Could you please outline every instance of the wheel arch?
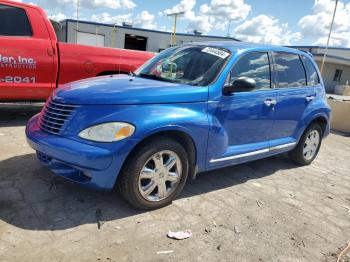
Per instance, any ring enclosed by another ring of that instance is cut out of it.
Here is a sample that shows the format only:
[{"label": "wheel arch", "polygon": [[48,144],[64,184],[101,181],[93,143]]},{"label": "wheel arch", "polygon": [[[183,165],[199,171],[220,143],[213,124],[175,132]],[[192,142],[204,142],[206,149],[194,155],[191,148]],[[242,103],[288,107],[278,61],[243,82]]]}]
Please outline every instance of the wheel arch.
[{"label": "wheel arch", "polygon": [[137,149],[141,147],[145,144],[150,142],[155,139],[160,138],[167,138],[172,139],[179,143],[185,150],[188,154],[189,160],[189,177],[195,178],[197,171],[197,148],[194,140],[192,136],[187,132],[183,130],[177,129],[165,129],[155,130],[145,136],[131,149],[124,162],[122,168],[122,170],[129,159]]},{"label": "wheel arch", "polygon": [[309,118],[308,120],[303,123],[305,123],[302,129],[300,130],[303,130],[299,133],[297,141],[299,141],[301,137],[310,125],[314,124],[315,123],[319,124],[322,130],[322,134],[324,138],[329,132],[329,120],[330,122],[329,116],[323,113],[318,113]]},{"label": "wheel arch", "polygon": [[316,117],[311,120],[307,127],[308,127],[313,124],[315,123],[319,124],[322,130],[322,135],[324,135],[325,134],[328,123],[328,119],[324,116],[322,115],[320,115]]}]

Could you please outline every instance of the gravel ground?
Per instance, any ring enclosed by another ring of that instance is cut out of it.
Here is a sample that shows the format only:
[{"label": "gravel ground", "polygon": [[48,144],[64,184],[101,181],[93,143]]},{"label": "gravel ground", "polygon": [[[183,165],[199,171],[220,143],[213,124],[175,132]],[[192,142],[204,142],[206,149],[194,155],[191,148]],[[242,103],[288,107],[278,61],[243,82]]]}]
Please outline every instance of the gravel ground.
[{"label": "gravel ground", "polygon": [[[324,141],[318,157],[311,166],[299,167],[293,164],[283,155],[201,174],[187,185],[182,195],[168,207],[149,212],[137,211],[126,203],[117,192],[105,193],[90,191],[53,176],[49,170],[40,166],[32,149],[26,144],[24,132],[25,124],[29,117],[40,110],[40,106],[6,106],[0,107],[0,261],[273,261],[336,261],[338,255],[346,246],[350,239],[350,138],[339,134],[332,134]],[[169,230],[175,231],[191,229],[194,234],[189,239],[178,241],[165,237]],[[350,261],[349,253],[341,261]]]}]

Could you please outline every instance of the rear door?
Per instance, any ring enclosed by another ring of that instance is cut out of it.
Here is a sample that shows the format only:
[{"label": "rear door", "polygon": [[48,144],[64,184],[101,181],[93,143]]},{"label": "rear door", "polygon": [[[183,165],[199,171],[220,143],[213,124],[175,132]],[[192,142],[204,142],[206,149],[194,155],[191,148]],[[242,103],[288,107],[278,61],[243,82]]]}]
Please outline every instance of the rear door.
[{"label": "rear door", "polygon": [[0,4],[0,96],[0,100],[16,100],[39,99],[44,99],[48,97],[52,88],[55,83],[56,74],[54,49],[42,16],[37,9],[28,7],[24,9],[13,4]]},{"label": "rear door", "polygon": [[277,148],[281,149],[295,146],[299,131],[298,127],[306,109],[312,101],[315,96],[315,90],[313,86],[307,85],[307,77],[305,67],[300,56],[298,54],[283,52],[274,52],[273,55],[274,61],[275,81],[277,97],[277,102],[275,106],[275,119],[270,143],[271,149]]}]

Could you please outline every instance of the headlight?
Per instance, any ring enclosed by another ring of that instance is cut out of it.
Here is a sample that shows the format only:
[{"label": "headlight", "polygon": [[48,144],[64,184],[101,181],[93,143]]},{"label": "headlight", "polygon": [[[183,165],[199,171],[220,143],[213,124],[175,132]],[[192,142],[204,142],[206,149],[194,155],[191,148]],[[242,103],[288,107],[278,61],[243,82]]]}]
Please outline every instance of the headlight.
[{"label": "headlight", "polygon": [[121,122],[108,122],[110,123],[105,123],[89,127],[85,129],[79,133],[79,137],[89,140],[93,141],[102,142],[109,142],[118,141],[126,138],[131,136],[134,132],[135,128],[133,125],[127,123]]}]

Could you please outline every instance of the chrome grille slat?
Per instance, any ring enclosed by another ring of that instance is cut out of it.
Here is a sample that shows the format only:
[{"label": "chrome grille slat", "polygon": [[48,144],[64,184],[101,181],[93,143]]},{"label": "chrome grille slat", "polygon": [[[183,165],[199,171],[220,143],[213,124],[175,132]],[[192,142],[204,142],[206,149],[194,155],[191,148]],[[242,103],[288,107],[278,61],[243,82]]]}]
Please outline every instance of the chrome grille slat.
[{"label": "chrome grille slat", "polygon": [[55,105],[60,106],[69,107],[73,109],[74,108],[78,107],[78,105],[74,105],[62,104],[55,102],[51,100],[50,102],[52,103],[49,103]]},{"label": "chrome grille slat", "polygon": [[46,124],[50,126],[57,126],[57,128],[60,128],[63,124],[64,123],[52,122],[48,120],[47,120],[43,117],[41,120]]},{"label": "chrome grille slat", "polygon": [[52,134],[59,135],[61,132],[64,125],[67,121],[68,120],[72,113],[78,106],[72,105],[63,104],[56,102],[52,100],[49,100],[45,105],[42,111],[39,123],[41,130]]},{"label": "chrome grille slat", "polygon": [[71,114],[60,114],[56,112],[57,113],[49,111],[45,108],[44,111],[45,109],[45,113],[52,114],[54,114],[58,116],[64,118],[62,117],[67,117]]}]

